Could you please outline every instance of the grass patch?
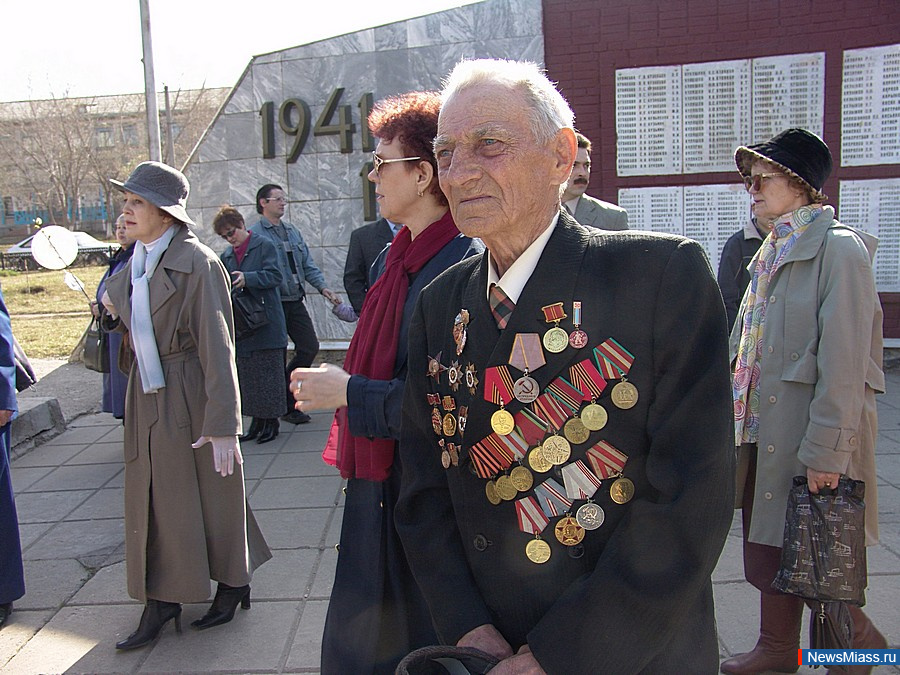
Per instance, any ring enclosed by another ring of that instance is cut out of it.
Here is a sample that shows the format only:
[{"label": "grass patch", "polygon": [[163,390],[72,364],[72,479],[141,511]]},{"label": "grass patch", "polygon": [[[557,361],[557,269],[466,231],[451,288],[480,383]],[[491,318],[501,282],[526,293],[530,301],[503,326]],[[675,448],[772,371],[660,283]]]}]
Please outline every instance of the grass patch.
[{"label": "grass patch", "polygon": [[[55,271],[9,272],[0,275],[0,284],[11,318],[13,331],[28,356],[34,358],[65,358],[69,356],[90,321],[89,300],[80,292],[72,290],[64,283],[64,270]],[[93,299],[100,279],[107,268],[103,266],[78,267],[71,271],[84,283],[87,295]]]}]

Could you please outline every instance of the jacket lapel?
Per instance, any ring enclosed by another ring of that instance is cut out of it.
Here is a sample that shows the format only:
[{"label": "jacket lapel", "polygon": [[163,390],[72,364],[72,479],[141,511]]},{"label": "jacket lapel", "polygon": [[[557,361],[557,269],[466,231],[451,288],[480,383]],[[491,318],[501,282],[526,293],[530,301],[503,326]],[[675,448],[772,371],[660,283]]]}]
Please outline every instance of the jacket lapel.
[{"label": "jacket lapel", "polygon": [[175,294],[176,288],[169,275],[169,271],[188,273],[192,272],[192,248],[187,245],[188,239],[197,239],[184,225],[170,243],[169,247],[164,253],[156,271],[150,281],[150,304],[151,316],[156,314],[165,304],[171,296]]}]

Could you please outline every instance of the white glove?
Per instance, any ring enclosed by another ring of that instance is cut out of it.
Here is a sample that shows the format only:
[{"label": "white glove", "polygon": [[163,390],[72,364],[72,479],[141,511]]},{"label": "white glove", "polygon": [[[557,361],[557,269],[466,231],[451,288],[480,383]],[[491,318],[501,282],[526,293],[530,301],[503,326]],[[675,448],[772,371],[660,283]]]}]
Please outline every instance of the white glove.
[{"label": "white glove", "polygon": [[219,473],[224,477],[232,474],[234,469],[234,464],[242,465],[243,461],[239,440],[236,436],[216,437],[202,436],[192,444],[193,449],[197,449],[207,443],[211,443],[213,447],[213,455],[215,471]]}]

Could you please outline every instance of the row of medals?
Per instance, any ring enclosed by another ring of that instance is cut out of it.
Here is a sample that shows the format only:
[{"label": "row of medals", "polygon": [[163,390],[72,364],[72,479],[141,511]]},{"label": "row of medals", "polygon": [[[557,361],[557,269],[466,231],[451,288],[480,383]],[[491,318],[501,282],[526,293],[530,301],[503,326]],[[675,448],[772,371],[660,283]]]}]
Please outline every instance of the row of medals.
[{"label": "row of medals", "polygon": [[[590,432],[603,430],[608,420],[608,414],[603,406],[592,401],[580,411],[580,415],[567,420],[563,428],[564,437],[554,433],[529,452],[527,460],[532,469],[539,473],[546,473],[556,466],[561,466],[571,458],[571,444],[581,444],[588,440]],[[558,541],[565,546],[575,546],[584,539],[585,531],[598,529],[605,520],[605,513],[598,504],[589,500],[576,511],[575,519],[567,514],[557,522],[554,532]],[[518,465],[507,474],[487,482],[485,489],[487,500],[494,505],[515,499],[518,494],[531,490],[534,483],[533,475],[526,466]],[[628,381],[622,380],[614,386],[610,394],[612,404],[623,410],[632,408],[637,403],[638,393],[636,387]],[[635,489],[633,481],[619,474],[610,486],[610,497],[616,504],[624,504],[632,499]],[[540,564],[547,561],[552,553],[549,544],[537,536],[526,545],[526,554],[530,561]],[[491,426],[496,433],[504,435],[511,433],[515,426],[513,415],[503,408],[492,413]],[[537,394],[521,399],[517,392],[524,388],[516,386],[514,390],[517,399],[526,404],[535,401]],[[535,385],[526,387],[529,392],[537,391],[537,383],[532,380]],[[523,376],[515,384],[531,377]]]}]

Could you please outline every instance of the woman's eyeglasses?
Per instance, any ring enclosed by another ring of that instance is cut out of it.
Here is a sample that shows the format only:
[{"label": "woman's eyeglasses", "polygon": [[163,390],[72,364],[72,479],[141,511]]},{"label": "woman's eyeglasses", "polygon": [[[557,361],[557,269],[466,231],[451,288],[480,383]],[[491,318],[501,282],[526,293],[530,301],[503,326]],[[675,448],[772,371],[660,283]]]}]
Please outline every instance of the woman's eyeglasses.
[{"label": "woman's eyeglasses", "polygon": [[743,182],[748,193],[751,189],[759,191],[764,180],[769,180],[773,178],[787,176],[783,173],[776,172],[772,173],[762,173],[743,177]]},{"label": "woman's eyeglasses", "polygon": [[232,229],[220,235],[223,239],[229,240],[230,239],[234,236],[237,231],[238,228],[232,228]]},{"label": "woman's eyeglasses", "polygon": [[384,159],[373,152],[372,156],[375,174],[379,176],[380,169],[382,165],[391,163],[421,160],[421,157],[409,157],[390,159]]}]

